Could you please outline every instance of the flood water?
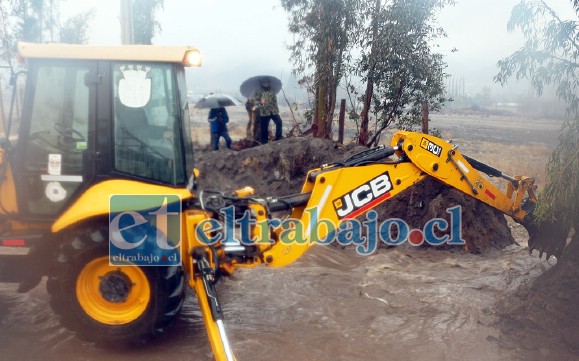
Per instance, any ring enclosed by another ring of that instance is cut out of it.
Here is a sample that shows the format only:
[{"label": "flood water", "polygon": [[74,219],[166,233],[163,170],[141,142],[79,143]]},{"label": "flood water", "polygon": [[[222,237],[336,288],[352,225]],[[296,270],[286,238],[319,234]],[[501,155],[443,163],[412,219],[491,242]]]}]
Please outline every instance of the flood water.
[{"label": "flood water", "polygon": [[[499,333],[493,326],[498,316],[493,307],[494,303],[541,274],[553,264],[529,255],[526,247],[514,245],[502,250],[476,255],[442,250],[406,248],[384,249],[371,256],[360,256],[350,249],[315,246],[297,262],[288,267],[278,269],[260,268],[237,272],[233,278],[223,279],[217,287],[227,316],[225,323],[237,361],[284,360],[522,360],[532,359],[528,351],[515,348],[504,349],[498,341]],[[166,334],[142,346],[120,350],[102,349],[76,339],[73,334],[59,325],[57,317],[50,309],[43,283],[25,295],[16,293],[16,285],[0,283],[0,360],[213,360],[193,291],[189,291],[182,313]]]}]

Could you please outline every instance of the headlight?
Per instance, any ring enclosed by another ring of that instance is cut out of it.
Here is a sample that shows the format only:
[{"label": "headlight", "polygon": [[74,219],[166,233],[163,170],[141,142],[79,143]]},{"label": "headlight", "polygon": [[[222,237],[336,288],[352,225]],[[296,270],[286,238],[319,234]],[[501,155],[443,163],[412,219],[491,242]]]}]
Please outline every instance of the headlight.
[{"label": "headlight", "polygon": [[183,61],[185,67],[200,67],[202,64],[202,57],[200,51],[196,49],[193,49],[186,51]]}]

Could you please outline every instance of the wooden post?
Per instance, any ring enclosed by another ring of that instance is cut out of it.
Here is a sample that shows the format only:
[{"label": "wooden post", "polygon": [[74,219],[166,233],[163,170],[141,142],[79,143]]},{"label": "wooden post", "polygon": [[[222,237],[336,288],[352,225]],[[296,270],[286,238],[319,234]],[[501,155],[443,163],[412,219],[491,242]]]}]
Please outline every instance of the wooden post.
[{"label": "wooden post", "polygon": [[429,119],[429,106],[427,102],[423,101],[421,102],[422,108],[422,113],[421,111],[422,117],[422,133],[427,134],[429,133],[429,129],[428,125]]},{"label": "wooden post", "polygon": [[253,99],[247,99],[245,105],[246,111],[248,115],[248,122],[246,128],[246,138],[252,146],[260,143],[260,113],[258,108],[254,109],[254,103]]},{"label": "wooden post", "polygon": [[341,99],[339,115],[339,120],[338,118],[339,123],[338,136],[338,142],[343,145],[344,137],[344,129],[345,117],[346,103],[346,99]]}]

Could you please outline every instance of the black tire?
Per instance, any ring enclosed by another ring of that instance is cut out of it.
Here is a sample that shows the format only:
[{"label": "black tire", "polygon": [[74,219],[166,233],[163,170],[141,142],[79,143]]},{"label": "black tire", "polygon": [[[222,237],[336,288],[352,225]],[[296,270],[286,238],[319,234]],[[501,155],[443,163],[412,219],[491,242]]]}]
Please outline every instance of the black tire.
[{"label": "black tire", "polygon": [[[69,241],[62,243],[57,254],[55,265],[50,273],[47,284],[47,290],[51,297],[50,302],[51,307],[60,317],[62,325],[75,332],[80,339],[107,345],[116,345],[120,346],[136,342],[141,342],[163,332],[179,313],[184,302],[185,286],[183,268],[178,266],[117,267],[115,271],[110,271],[106,274],[114,274],[116,280],[127,279],[127,284],[133,284],[122,290],[128,295],[135,290],[134,283],[127,274],[137,272],[143,277],[139,278],[141,285],[146,284],[148,288],[143,293],[148,296],[148,302],[141,302],[141,308],[128,320],[118,324],[92,316],[85,311],[77,293],[77,282],[82,273],[94,263],[103,263],[104,257],[108,257],[108,228],[104,226],[89,226],[75,229],[64,235]],[[95,298],[105,306],[122,303],[122,299],[112,303],[103,296],[103,288],[99,288],[100,295],[92,293],[90,297]],[[106,277],[99,276],[101,287]]]}]

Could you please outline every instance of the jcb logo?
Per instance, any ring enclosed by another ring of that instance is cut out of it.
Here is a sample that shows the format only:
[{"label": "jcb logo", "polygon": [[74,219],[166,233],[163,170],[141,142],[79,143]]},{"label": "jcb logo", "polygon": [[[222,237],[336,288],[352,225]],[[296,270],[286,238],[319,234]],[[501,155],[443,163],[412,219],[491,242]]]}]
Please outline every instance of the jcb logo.
[{"label": "jcb logo", "polygon": [[333,200],[333,204],[339,219],[345,218],[346,217],[351,218],[355,217],[364,211],[370,208],[381,200],[390,197],[390,191],[393,189],[388,172],[384,172],[384,173],[361,185],[337,199]]},{"label": "jcb logo", "polygon": [[443,148],[430,141],[426,138],[422,138],[420,145],[421,147],[422,148],[426,150],[439,157]]}]

